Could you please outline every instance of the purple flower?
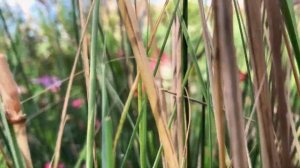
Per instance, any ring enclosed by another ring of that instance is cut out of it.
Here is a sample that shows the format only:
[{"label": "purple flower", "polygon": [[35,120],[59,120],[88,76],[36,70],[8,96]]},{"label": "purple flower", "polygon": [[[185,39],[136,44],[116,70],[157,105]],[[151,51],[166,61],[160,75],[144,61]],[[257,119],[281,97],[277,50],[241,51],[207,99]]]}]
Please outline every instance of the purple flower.
[{"label": "purple flower", "polygon": [[49,88],[51,92],[55,93],[59,91],[61,83],[61,82],[58,77],[54,76],[51,76],[45,75],[43,76],[42,76],[38,78],[32,80],[33,83],[35,84],[39,84],[46,88]]}]

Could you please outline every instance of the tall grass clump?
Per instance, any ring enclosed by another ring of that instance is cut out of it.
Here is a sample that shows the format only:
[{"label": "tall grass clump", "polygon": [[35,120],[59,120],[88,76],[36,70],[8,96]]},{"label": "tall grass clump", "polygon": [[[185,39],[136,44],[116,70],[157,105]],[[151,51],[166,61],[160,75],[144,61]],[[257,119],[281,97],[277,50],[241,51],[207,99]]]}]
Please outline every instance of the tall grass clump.
[{"label": "tall grass clump", "polygon": [[169,167],[173,168],[186,167],[230,167],[245,168],[250,167],[279,168],[300,167],[299,123],[300,91],[299,68],[300,53],[298,31],[299,8],[298,1],[284,0],[253,0],[249,1],[235,0],[215,0],[209,1],[199,0],[131,1],[123,0],[29,1],[26,5],[18,0],[13,2],[4,0],[0,4],[0,72],[0,167],[51,167],[55,168],[68,167],[101,167],[105,168],[122,167]]}]

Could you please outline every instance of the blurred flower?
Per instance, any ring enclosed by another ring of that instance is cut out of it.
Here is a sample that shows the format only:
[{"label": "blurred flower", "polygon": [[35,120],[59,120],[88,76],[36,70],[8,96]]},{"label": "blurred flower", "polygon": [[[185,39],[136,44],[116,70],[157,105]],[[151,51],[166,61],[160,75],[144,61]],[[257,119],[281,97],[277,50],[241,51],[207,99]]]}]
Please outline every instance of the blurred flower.
[{"label": "blurred flower", "polygon": [[[169,60],[167,53],[166,55],[166,53],[163,53],[160,61],[159,67],[169,66],[168,65],[170,64],[171,64],[170,58]],[[157,63],[157,59],[151,59],[150,64],[151,71],[152,70],[154,70]]]},{"label": "blurred flower", "polygon": [[95,129],[98,130],[99,129],[101,125],[101,121],[97,119],[96,120],[95,125]]},{"label": "blurred flower", "polygon": [[[162,80],[162,85],[164,88],[168,88],[172,85],[171,84],[170,80],[171,81],[173,77],[173,73],[171,60],[167,54],[165,53],[163,53],[160,62],[159,67],[158,71],[159,69],[160,76]],[[157,61],[156,59],[152,59],[150,62],[150,67],[153,72],[157,63]]]},{"label": "blurred flower", "polygon": [[17,86],[18,92],[20,94],[26,94],[28,91],[26,87],[21,85],[19,86]]},{"label": "blurred flower", "polygon": [[[44,168],[51,168],[51,164],[52,163],[48,162],[44,164]],[[58,166],[58,168],[65,168],[64,164],[63,163],[59,163]]]},{"label": "blurred flower", "polygon": [[80,120],[78,122],[78,126],[80,131],[85,131],[86,130],[86,126],[85,122],[84,122]]},{"label": "blurred flower", "polygon": [[122,50],[118,50],[116,54],[117,57],[120,58],[121,58],[125,56],[124,52]]},{"label": "blurred flower", "polygon": [[[171,85],[171,81],[173,77],[172,65],[171,60],[168,55],[164,52],[163,52],[158,68],[158,72],[160,74],[155,77],[155,83],[159,85],[161,85],[162,83],[163,88],[169,88]],[[150,66],[150,70],[153,72],[155,69],[156,63],[157,65],[158,58],[150,58],[149,64]],[[138,90],[136,89],[134,93],[134,97],[137,97],[138,95]],[[143,93],[145,92],[145,88],[143,83],[142,87],[142,91]],[[159,50],[158,51],[159,53]]]},{"label": "blurred flower", "polygon": [[74,99],[71,104],[72,104],[72,107],[76,109],[79,109],[84,103],[84,99],[80,98],[76,98],[78,99]]},{"label": "blurred flower", "polygon": [[45,88],[49,88],[51,92],[55,93],[59,91],[61,83],[61,82],[58,77],[54,76],[51,76],[46,75],[42,76],[38,78],[32,80],[33,83],[35,84],[39,84],[45,87]]},{"label": "blurred flower", "polygon": [[242,71],[239,71],[239,81],[242,82],[246,80],[248,75],[247,73],[243,73]]}]

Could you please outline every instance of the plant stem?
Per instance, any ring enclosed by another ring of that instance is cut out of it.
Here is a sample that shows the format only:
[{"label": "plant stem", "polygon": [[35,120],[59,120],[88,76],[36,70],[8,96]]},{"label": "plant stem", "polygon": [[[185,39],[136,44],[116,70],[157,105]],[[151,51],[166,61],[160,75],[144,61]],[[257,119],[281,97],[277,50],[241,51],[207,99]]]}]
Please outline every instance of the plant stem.
[{"label": "plant stem", "polygon": [[88,112],[87,141],[86,165],[87,168],[92,168],[93,166],[93,155],[94,135],[95,116],[96,100],[96,59],[97,47],[98,43],[97,42],[98,38],[97,33],[98,29],[97,28],[98,19],[99,11],[100,0],[96,0],[95,7],[93,12],[92,29],[91,53],[90,62],[90,70],[89,93]]}]

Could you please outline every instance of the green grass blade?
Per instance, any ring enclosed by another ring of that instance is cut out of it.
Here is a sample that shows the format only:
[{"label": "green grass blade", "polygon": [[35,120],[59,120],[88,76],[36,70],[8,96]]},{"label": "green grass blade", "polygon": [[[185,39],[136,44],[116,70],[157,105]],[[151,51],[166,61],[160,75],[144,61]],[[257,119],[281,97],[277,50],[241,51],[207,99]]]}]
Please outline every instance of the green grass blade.
[{"label": "green grass blade", "polygon": [[113,129],[112,122],[111,118],[107,116],[102,120],[103,122],[102,129],[103,127],[102,140],[102,144],[105,146],[102,146],[102,167],[109,168],[113,168],[114,166],[114,160],[112,146],[113,148],[113,143],[112,139],[113,133]]},{"label": "green grass blade", "polygon": [[[14,55],[15,58],[17,62],[17,67],[21,68],[20,69],[19,73],[20,72],[22,76],[22,77],[25,82],[26,87],[31,91],[31,88],[29,84],[29,81],[25,73],[25,70],[21,60],[20,55],[18,51],[16,43],[12,37],[11,33],[9,31],[9,25],[7,25],[7,23],[3,15],[2,9],[0,9],[0,17],[3,23],[3,26],[6,34],[10,42]],[[18,33],[17,35],[19,35]]]},{"label": "green grass blade", "polygon": [[286,27],[289,35],[294,52],[296,61],[298,66],[298,71],[300,71],[300,51],[298,34],[296,18],[295,19],[296,14],[295,13],[292,5],[292,1],[288,0],[282,0],[281,3],[281,10],[284,17]]},{"label": "green grass blade", "polygon": [[108,108],[108,98],[107,94],[105,78],[106,74],[106,69],[105,64],[102,64],[101,67],[102,78],[101,83],[102,103],[102,118],[103,124],[101,128],[102,128],[102,142],[101,140],[102,146],[102,167],[111,168],[113,168],[113,158],[112,137],[113,133],[112,124],[111,118],[109,117]]},{"label": "green grass blade", "polygon": [[179,6],[179,0],[178,0],[175,5],[175,8],[172,14],[172,16],[169,24],[168,25],[167,31],[165,37],[164,35],[164,40],[160,50],[156,65],[155,66],[153,73],[154,75],[155,76],[158,70],[159,65],[164,51],[169,35],[171,30],[171,28],[173,24],[173,22],[176,16],[176,12]]},{"label": "green grass blade", "polygon": [[[112,104],[116,104],[117,108],[121,111],[123,111],[125,107],[125,106],[122,101],[117,92],[114,88],[109,80],[105,80],[106,86],[108,93],[113,100],[111,103]],[[133,130],[134,127],[134,124],[132,119],[130,115],[128,114],[129,115],[125,115],[127,116],[127,120],[128,120]],[[98,77],[98,81],[101,81],[100,77],[99,79]]]},{"label": "green grass blade", "polygon": [[[248,57],[246,45],[247,44],[246,39],[245,39],[243,30],[245,31],[247,30],[244,30],[242,24],[243,22],[241,14],[239,11],[239,5],[237,0],[234,0],[234,7],[238,23],[239,30],[242,43],[244,55],[247,69],[247,74],[248,76],[247,81],[248,79],[249,83],[253,83],[252,80],[250,70],[251,70],[250,67],[250,63]],[[253,87],[250,87],[250,92],[252,101],[254,100],[253,89]]]},{"label": "green grass blade", "polygon": [[72,18],[73,26],[75,34],[76,43],[79,44],[80,40],[78,28],[77,21],[76,23],[77,19],[76,12],[77,7],[76,9],[76,3],[79,1],[72,1]]},{"label": "green grass blade", "polygon": [[0,107],[1,119],[3,124],[4,130],[4,134],[6,138],[8,143],[9,149],[11,152],[14,165],[17,168],[25,168],[25,163],[23,159],[18,146],[14,135],[11,130],[12,130],[12,127],[8,124],[5,113],[1,102]]},{"label": "green grass blade", "polygon": [[75,168],[80,168],[83,161],[86,155],[86,144],[85,144],[79,155],[79,157],[74,167]]},{"label": "green grass blade", "polygon": [[200,149],[201,155],[200,154],[201,160],[201,167],[205,167],[205,161],[206,157],[205,152],[206,136],[206,113],[207,109],[206,111],[205,107],[203,107],[201,124],[201,145]]},{"label": "green grass blade", "polygon": [[[208,156],[209,162],[209,167],[212,168],[212,164],[213,160],[212,161],[213,155],[213,151],[212,136],[212,118],[213,110],[211,105],[212,105],[211,99],[207,99],[208,104],[209,104],[207,108],[209,109],[207,110],[208,116],[208,137],[209,141],[208,139],[209,143],[209,158]],[[209,92],[209,90],[206,91]],[[207,94],[209,94],[208,92]]]},{"label": "green grass blade", "polygon": [[[138,117],[133,131],[128,144],[124,157],[121,164],[121,168],[123,168],[125,165],[129,152],[133,143],[134,138],[139,127],[139,124],[142,118],[142,115],[144,115],[143,112],[144,114],[144,110],[142,110]],[[146,107],[146,103],[144,100],[142,107],[142,109]]]},{"label": "green grass blade", "polygon": [[139,134],[140,152],[140,166],[141,168],[145,168],[147,167],[146,163],[147,153],[147,117],[146,108],[143,109],[142,106],[143,99],[146,100],[146,97],[143,96],[142,91],[142,81],[139,81],[138,88],[138,108],[139,114],[143,114],[142,117],[141,121],[139,125]]},{"label": "green grass blade", "polygon": [[[116,134],[114,139],[113,150],[115,153],[116,151],[117,145],[122,132],[126,117],[128,114],[130,106],[135,90],[137,86],[136,86],[140,77],[140,76],[138,73],[137,76],[132,87],[128,96],[124,107],[122,112],[118,127],[117,128]],[[135,127],[134,125],[133,129],[133,131]]]},{"label": "green grass blade", "polygon": [[[194,65],[196,72],[197,75],[199,79],[200,85],[200,89],[206,101],[208,98],[208,96],[206,91],[207,89],[207,87],[202,76],[199,66],[198,61],[197,59],[195,50],[191,42],[190,37],[188,33],[186,24],[183,19],[182,14],[180,11],[180,9],[177,10],[177,16],[179,17],[181,28],[181,32],[182,30],[185,39],[189,47],[188,48],[190,54],[192,58],[192,61]],[[185,77],[184,80],[185,82]]]},{"label": "green grass blade", "polygon": [[99,12],[100,0],[96,0],[95,7],[93,12],[92,29],[91,53],[90,60],[90,70],[89,93],[88,112],[87,141],[86,165],[87,168],[92,168],[93,166],[93,155],[94,135],[95,116],[96,100],[96,58],[98,43],[97,44],[98,36],[97,37],[98,32],[97,25]]}]

